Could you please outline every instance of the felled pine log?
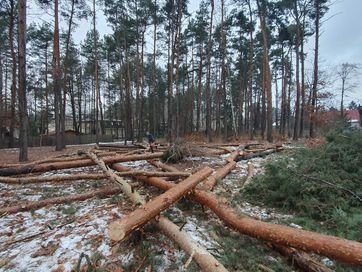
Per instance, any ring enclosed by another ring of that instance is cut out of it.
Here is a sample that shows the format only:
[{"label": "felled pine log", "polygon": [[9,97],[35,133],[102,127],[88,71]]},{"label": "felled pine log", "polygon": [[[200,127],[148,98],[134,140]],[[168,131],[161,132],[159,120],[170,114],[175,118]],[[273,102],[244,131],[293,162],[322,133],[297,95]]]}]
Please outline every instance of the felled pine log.
[{"label": "felled pine log", "polygon": [[95,190],[85,193],[66,196],[58,197],[47,199],[36,201],[27,202],[25,201],[19,204],[7,207],[0,208],[0,216],[4,216],[10,214],[27,211],[39,209],[47,206],[66,203],[76,201],[83,201],[97,196],[101,197],[118,194],[122,192],[121,189],[112,187],[106,187],[106,188]]},{"label": "felled pine log", "polygon": [[179,183],[174,187],[150,201],[145,204],[129,214],[125,217],[119,220],[112,222],[109,227],[109,235],[112,240],[119,241],[123,239],[132,232],[132,231],[141,227],[149,221],[171,206],[189,192],[196,187],[197,184],[199,183],[212,173],[212,168],[206,167],[199,171],[184,180]]},{"label": "felled pine log", "polygon": [[239,157],[235,161],[246,160],[257,157],[263,157],[269,155],[273,153],[279,152],[284,150],[283,147],[278,147],[270,149],[269,149],[262,151],[254,153],[240,152],[241,153]]},{"label": "felled pine log", "polygon": [[176,168],[172,166],[165,164],[161,163],[160,161],[152,160],[148,160],[148,164],[149,163],[157,168],[158,168],[164,171],[174,172],[178,172],[181,171]]},{"label": "felled pine log", "polygon": [[[215,259],[209,252],[194,241],[189,238],[187,234],[183,231],[176,225],[161,215],[155,223],[158,228],[166,235],[182,248],[186,253],[192,256],[203,271],[214,272],[212,271],[221,272],[225,272],[227,271],[224,266]],[[136,191],[132,189],[130,185],[124,180],[120,177],[115,174],[112,170],[105,166],[104,162],[93,154],[89,152],[88,154],[101,168],[106,175],[113,181],[120,185],[123,192],[135,203],[139,203],[144,204],[146,203],[143,197],[139,195]]]},{"label": "felled pine log", "polygon": [[[86,158],[85,159],[73,161],[69,161],[49,163],[21,166],[10,168],[4,168],[0,169],[0,176],[9,176],[13,175],[33,173],[40,172],[48,172],[46,171],[65,169],[81,167],[90,166],[95,164],[92,159]],[[106,164],[110,164],[122,162],[142,160],[145,160],[159,158],[164,154],[161,152],[155,152],[155,153],[126,156],[120,155],[109,157],[102,158]]]},{"label": "felled pine log", "polygon": [[211,190],[215,187],[216,183],[225,177],[236,167],[236,163],[235,161],[231,161],[224,166],[220,168],[212,175],[206,179],[203,185],[205,186],[201,187],[206,190]]},{"label": "felled pine log", "polygon": [[188,177],[192,174],[189,173],[180,171],[176,172],[152,172],[141,170],[133,170],[125,172],[117,173],[118,176],[135,176],[140,175],[144,176],[165,177]]},{"label": "felled pine log", "polygon": [[[199,190],[194,190],[190,196],[192,199],[209,208],[225,223],[232,228],[239,232],[257,239],[284,246],[300,249],[307,252],[311,252],[350,264],[357,265],[362,265],[362,243],[327,235],[280,225],[264,222],[246,217],[241,217],[224,201],[220,201],[214,194]],[[168,190],[176,185],[156,177],[147,177],[137,176],[136,179],[164,190]],[[117,171],[127,171],[127,168],[117,164],[110,166]]]},{"label": "felled pine log", "polygon": [[106,176],[103,174],[75,174],[71,175],[64,175],[56,176],[58,175],[42,177],[44,176],[19,177],[0,177],[0,183],[10,184],[14,184],[23,185],[33,183],[59,182],[67,181],[84,180],[97,180],[106,179]]}]

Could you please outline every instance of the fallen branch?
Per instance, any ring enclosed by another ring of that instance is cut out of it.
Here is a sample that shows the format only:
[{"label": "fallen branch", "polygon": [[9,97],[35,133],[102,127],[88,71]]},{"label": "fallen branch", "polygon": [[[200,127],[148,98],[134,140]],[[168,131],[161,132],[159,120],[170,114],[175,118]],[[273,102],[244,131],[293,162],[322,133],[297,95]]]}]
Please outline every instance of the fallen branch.
[{"label": "fallen branch", "polygon": [[288,247],[282,246],[275,244],[269,244],[269,246],[273,249],[277,251],[288,259],[289,262],[304,270],[304,271],[317,272],[331,272],[333,271],[323,264],[310,256],[304,252]]},{"label": "fallen branch", "polygon": [[[204,206],[209,208],[223,221],[232,228],[242,233],[255,238],[275,244],[297,248],[307,252],[311,252],[347,263],[357,265],[362,265],[362,243],[332,236],[325,235],[313,232],[260,221],[245,217],[239,217],[227,203],[218,200],[214,194],[207,192],[198,190],[194,190],[190,197]],[[175,185],[156,177],[147,177],[137,176],[136,179],[159,188],[163,190],[167,190],[171,188]],[[120,165],[112,165],[111,167],[118,171],[127,171],[126,168]]]},{"label": "fallen branch", "polygon": [[20,204],[8,207],[0,208],[0,216],[3,216],[16,213],[21,212],[39,209],[47,206],[66,203],[76,201],[83,201],[97,196],[102,197],[121,193],[121,190],[118,188],[107,187],[105,188],[85,193],[66,196],[58,197],[47,199],[37,201],[25,202],[20,202]]},{"label": "fallen branch", "polygon": [[320,178],[307,175],[303,174],[299,174],[295,172],[290,169],[292,172],[301,177],[311,180],[321,182],[326,184],[330,187],[334,188],[338,190],[341,190],[351,195],[356,198],[359,202],[362,202],[362,198],[355,193],[349,189],[343,187],[330,182]]},{"label": "fallen branch", "polygon": [[179,183],[174,187],[167,191],[163,194],[156,197],[152,200],[148,202],[123,218],[119,220],[112,222],[109,226],[109,234],[111,239],[115,241],[121,241],[133,231],[143,226],[144,225],[163,211],[169,208],[176,202],[193,189],[195,188],[198,183],[199,183],[212,173],[212,168],[206,167]]}]

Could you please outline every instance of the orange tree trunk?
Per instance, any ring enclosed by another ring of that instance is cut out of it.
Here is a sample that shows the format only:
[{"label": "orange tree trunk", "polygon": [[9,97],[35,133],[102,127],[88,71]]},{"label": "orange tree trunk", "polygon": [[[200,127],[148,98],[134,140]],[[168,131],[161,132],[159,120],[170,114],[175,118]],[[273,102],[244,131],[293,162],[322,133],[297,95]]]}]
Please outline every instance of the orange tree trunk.
[{"label": "orange tree trunk", "polygon": [[[205,191],[195,190],[190,196],[192,199],[209,208],[225,223],[229,226],[238,231],[249,236],[262,240],[286,246],[297,248],[307,252],[311,252],[347,263],[357,265],[362,265],[362,243],[348,240],[332,236],[324,235],[309,231],[302,230],[276,224],[268,223],[245,217],[240,217],[229,207],[227,203],[218,200],[214,194]],[[162,179],[154,177],[144,177],[138,176],[137,180],[141,181],[159,188],[163,190],[170,190],[174,185]],[[112,165],[112,168],[118,171],[124,171],[128,169],[120,165]]]},{"label": "orange tree trunk", "polygon": [[[0,169],[0,176],[9,176],[14,175],[31,173],[40,172],[45,172],[53,170],[65,169],[95,165],[94,161],[90,159],[82,159],[84,160],[69,161],[49,163],[29,165],[16,167],[12,168],[4,168]],[[164,154],[161,152],[155,152],[157,153],[144,154],[128,156],[118,155],[119,156],[107,157],[103,158],[103,161],[107,164],[112,164],[122,162],[142,160],[145,160],[159,158]]]},{"label": "orange tree trunk", "polygon": [[234,161],[232,161],[230,162],[221,168],[219,169],[211,176],[205,181],[204,186],[206,190],[212,190],[218,181],[219,181],[229,174],[236,166],[236,162]]},{"label": "orange tree trunk", "polygon": [[85,193],[67,196],[59,197],[37,201],[28,202],[24,202],[11,207],[0,208],[0,216],[26,211],[32,210],[39,209],[46,206],[59,204],[66,203],[74,201],[83,201],[87,199],[92,198],[96,196],[105,196],[117,194],[122,193],[121,189],[117,188],[112,188],[109,187],[101,189]]},{"label": "orange tree trunk", "polygon": [[69,175],[51,176],[42,177],[44,176],[21,177],[17,177],[13,178],[9,177],[0,177],[0,183],[21,185],[33,183],[59,182],[67,181],[84,180],[96,180],[107,179],[106,175],[100,174],[77,174],[73,175]]},{"label": "orange tree trunk", "polygon": [[181,198],[187,193],[196,187],[196,185],[207,177],[212,173],[212,168],[206,167],[187,178],[163,194],[155,198],[129,214],[125,217],[119,220],[112,222],[109,227],[109,234],[111,239],[116,241],[120,241],[134,230],[142,226],[165,210],[167,209]]}]

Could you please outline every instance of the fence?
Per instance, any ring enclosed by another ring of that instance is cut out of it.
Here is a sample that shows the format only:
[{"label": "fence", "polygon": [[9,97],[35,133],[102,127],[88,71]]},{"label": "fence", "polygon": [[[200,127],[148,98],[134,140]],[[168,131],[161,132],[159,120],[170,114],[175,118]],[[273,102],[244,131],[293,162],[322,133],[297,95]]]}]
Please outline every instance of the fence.
[{"label": "fence", "polygon": [[[71,145],[86,144],[95,143],[96,141],[96,135],[89,134],[91,135],[66,135],[65,137],[65,141],[66,145]],[[55,146],[55,136],[29,136],[28,139],[28,146],[30,147],[49,146]],[[112,135],[99,135],[99,141],[102,142],[113,142],[113,138]],[[8,148],[9,146],[9,138],[5,138],[0,140],[0,148]],[[14,146],[15,147],[19,147],[19,143],[18,139],[15,139]]]}]

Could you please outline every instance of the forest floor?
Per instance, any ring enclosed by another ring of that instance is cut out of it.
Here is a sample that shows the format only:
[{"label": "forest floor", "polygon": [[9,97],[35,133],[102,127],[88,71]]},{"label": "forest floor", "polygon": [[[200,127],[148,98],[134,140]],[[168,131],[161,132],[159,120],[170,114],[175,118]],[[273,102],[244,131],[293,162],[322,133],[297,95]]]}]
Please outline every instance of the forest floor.
[{"label": "forest floor", "polygon": [[[49,157],[59,156],[64,155],[68,155],[76,153],[79,149],[86,150],[93,148],[95,144],[90,144],[88,145],[69,145],[61,151],[55,151],[55,146],[32,147],[28,147],[28,152],[29,162],[48,158]],[[8,148],[6,149],[0,149],[0,165],[4,164],[19,163],[19,148]]]},{"label": "forest floor", "polygon": [[[83,268],[87,262],[86,258],[81,259],[82,253],[86,255],[92,265],[102,269],[96,271],[121,271],[120,266],[126,271],[185,271],[181,268],[189,257],[166,237],[148,226],[132,235],[122,243],[112,244],[108,235],[108,224],[130,212],[136,208],[120,194],[112,197],[89,199],[85,201],[45,207],[37,210],[7,215],[0,219],[0,271],[78,271],[77,266],[80,260]],[[282,256],[271,250],[262,242],[235,232],[228,228],[211,212],[189,201],[181,201],[163,214],[179,226],[197,242],[204,246],[230,271],[293,271],[293,269]],[[85,180],[78,181],[20,185],[12,185],[0,184],[0,206],[7,206],[20,201],[34,201],[54,197],[80,193],[112,184],[109,180]],[[294,217],[289,214],[280,214],[271,209],[252,205],[241,198],[240,186],[247,176],[247,161],[241,160],[228,176],[219,182],[214,192],[220,197],[226,198],[236,211],[264,221],[279,222]],[[174,165],[179,170],[192,172],[204,166],[209,166],[216,169],[224,165],[227,155],[210,157],[189,157]],[[52,171],[41,174],[41,176],[60,175],[69,175],[77,173],[101,173],[97,166]],[[30,148],[30,160],[36,160],[63,153],[53,151],[54,147]],[[254,158],[249,160],[254,166],[254,174],[261,174],[264,170],[263,166],[265,162],[273,160],[279,154],[273,154],[263,158]],[[0,151],[0,164],[16,162],[14,150],[9,149]],[[150,199],[160,194],[160,190],[147,186],[139,186],[136,190]],[[145,161],[121,163],[133,169],[153,170],[154,168]],[[64,153],[71,154],[89,146],[69,146]],[[200,271],[198,267],[193,261],[186,271]],[[293,223],[289,226],[299,227]]]}]

